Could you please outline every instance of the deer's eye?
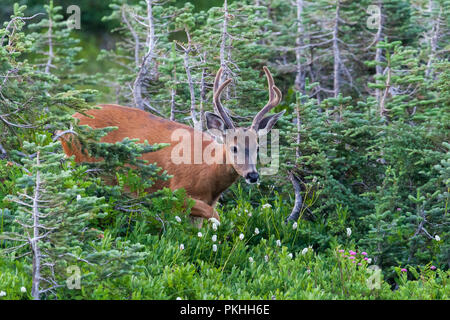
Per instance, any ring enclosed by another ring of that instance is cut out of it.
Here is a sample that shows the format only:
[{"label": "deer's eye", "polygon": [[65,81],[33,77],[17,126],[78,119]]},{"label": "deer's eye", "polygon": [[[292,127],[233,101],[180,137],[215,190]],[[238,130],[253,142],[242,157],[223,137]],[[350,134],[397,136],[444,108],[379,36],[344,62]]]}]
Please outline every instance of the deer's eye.
[{"label": "deer's eye", "polygon": [[238,152],[238,148],[236,146],[232,146],[231,149],[231,150],[233,153],[237,153]]}]

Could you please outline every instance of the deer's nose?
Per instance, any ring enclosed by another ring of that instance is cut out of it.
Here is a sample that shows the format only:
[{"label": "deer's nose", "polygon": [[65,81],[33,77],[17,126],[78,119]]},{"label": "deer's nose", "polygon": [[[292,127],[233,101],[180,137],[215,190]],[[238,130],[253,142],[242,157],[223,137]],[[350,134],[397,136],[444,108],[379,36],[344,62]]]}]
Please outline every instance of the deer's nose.
[{"label": "deer's nose", "polygon": [[248,182],[252,183],[256,183],[257,182],[259,178],[259,174],[256,172],[251,172],[246,175],[246,180],[247,178]]}]

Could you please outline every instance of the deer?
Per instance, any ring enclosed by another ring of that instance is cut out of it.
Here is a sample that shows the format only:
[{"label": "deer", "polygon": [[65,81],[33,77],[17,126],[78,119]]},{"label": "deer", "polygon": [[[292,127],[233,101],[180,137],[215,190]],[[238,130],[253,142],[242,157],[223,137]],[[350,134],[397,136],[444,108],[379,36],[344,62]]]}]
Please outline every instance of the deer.
[{"label": "deer", "polygon": [[[167,187],[173,190],[184,188],[187,196],[195,202],[190,212],[191,221],[200,228],[203,221],[207,220],[220,225],[220,218],[215,208],[217,202],[222,193],[235,183],[239,177],[243,177],[247,183],[252,184],[259,182],[259,174],[256,167],[259,135],[270,131],[285,111],[265,116],[271,110],[279,104],[282,98],[282,93],[274,84],[274,80],[268,68],[263,66],[268,84],[269,98],[267,104],[257,113],[249,127],[237,127],[221,103],[221,95],[225,88],[231,83],[233,79],[228,79],[219,84],[224,68],[219,69],[216,75],[213,86],[213,102],[214,112],[204,112],[207,131],[203,132],[187,125],[160,117],[140,109],[111,104],[100,104],[97,109],[91,109],[83,114],[77,113],[72,116],[78,120],[78,125],[86,125],[94,129],[114,126],[118,128],[101,138],[102,142],[113,143],[121,141],[125,138],[138,139],[141,144],[146,140],[150,143],[166,143],[171,144],[157,151],[143,154],[142,158],[150,163],[155,163],[173,177],[165,181],[158,181],[146,191],[151,192]],[[191,137],[188,143],[194,144],[194,139],[196,135],[201,137],[201,152],[208,148],[214,150],[213,155],[222,161],[215,163],[175,163],[171,160],[175,146],[171,143],[173,139],[173,134],[176,130],[187,132]],[[62,135],[60,139],[64,152],[68,157],[75,156],[75,162],[92,162],[96,161],[80,149],[79,145],[71,143]]]}]

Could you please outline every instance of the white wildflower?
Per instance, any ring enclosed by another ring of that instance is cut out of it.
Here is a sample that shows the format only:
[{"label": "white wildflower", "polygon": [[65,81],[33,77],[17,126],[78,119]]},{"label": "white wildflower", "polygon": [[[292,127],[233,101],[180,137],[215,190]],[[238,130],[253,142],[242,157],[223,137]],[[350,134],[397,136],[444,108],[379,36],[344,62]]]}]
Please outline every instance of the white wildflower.
[{"label": "white wildflower", "polygon": [[215,243],[212,247],[213,252],[217,252],[217,246]]},{"label": "white wildflower", "polygon": [[372,261],[372,259],[370,258],[369,259],[368,257],[367,262],[369,265]]},{"label": "white wildflower", "polygon": [[297,229],[298,225],[297,221],[296,223],[295,221],[294,224],[292,226],[293,230]]},{"label": "white wildflower", "polygon": [[239,236],[239,239],[242,240],[244,239],[244,235],[242,232]]},{"label": "white wildflower", "polygon": [[272,207],[271,204],[267,203],[268,204],[264,204],[262,207],[263,209],[267,208],[271,208]]},{"label": "white wildflower", "polygon": [[267,262],[269,261],[269,256],[267,255],[266,254],[264,258],[266,263]]},{"label": "white wildflower", "polygon": [[213,224],[213,229],[214,227],[215,224],[217,229],[217,226],[220,226],[220,221],[213,217],[211,218],[210,218],[207,220]]},{"label": "white wildflower", "polygon": [[437,235],[435,235],[435,239],[436,241],[440,241],[442,239]]},{"label": "white wildflower", "polygon": [[180,223],[182,221],[180,217],[179,216],[175,216],[175,220]]},{"label": "white wildflower", "polygon": [[184,250],[184,244],[180,244],[180,247],[179,245],[180,250]]},{"label": "white wildflower", "polygon": [[200,238],[203,236],[201,232],[198,232],[197,236]]},{"label": "white wildflower", "polygon": [[2,291],[0,291],[0,297],[2,297],[6,296],[6,292]]},{"label": "white wildflower", "polygon": [[217,235],[213,235],[212,237],[212,241],[215,242],[217,241]]},{"label": "white wildflower", "polygon": [[255,228],[255,232],[254,230],[255,235],[258,235],[260,232],[258,228]]},{"label": "white wildflower", "polygon": [[176,300],[182,300],[182,298],[181,297],[177,297]]},{"label": "white wildflower", "polygon": [[303,254],[301,255],[304,255],[308,252],[309,248],[304,248],[301,253]]},{"label": "white wildflower", "polygon": [[77,201],[81,200],[81,195],[77,195],[76,199]]},{"label": "white wildflower", "polygon": [[291,260],[293,258],[293,254],[291,253],[289,253],[288,256]]},{"label": "white wildflower", "polygon": [[217,224],[213,223],[212,227],[214,231],[217,231]]},{"label": "white wildflower", "polygon": [[249,257],[249,262],[252,263],[254,262],[254,259],[251,257]]},{"label": "white wildflower", "polygon": [[22,293],[24,293],[28,290],[24,287],[21,287],[20,289]]},{"label": "white wildflower", "polygon": [[346,228],[347,236],[348,237],[350,237],[352,233],[352,232],[351,228]]},{"label": "white wildflower", "polygon": [[276,240],[276,244],[277,246],[281,246],[281,240]]}]

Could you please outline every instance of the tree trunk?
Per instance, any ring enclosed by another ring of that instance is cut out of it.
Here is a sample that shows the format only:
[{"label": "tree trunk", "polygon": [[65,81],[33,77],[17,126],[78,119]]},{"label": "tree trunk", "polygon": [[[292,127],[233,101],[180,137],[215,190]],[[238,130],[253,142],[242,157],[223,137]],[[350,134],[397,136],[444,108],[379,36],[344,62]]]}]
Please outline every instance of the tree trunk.
[{"label": "tree trunk", "polygon": [[302,52],[303,38],[304,31],[302,17],[303,7],[304,3],[303,0],[296,0],[297,14],[297,26],[296,49],[295,51],[296,55],[296,70],[295,87],[297,91],[302,91],[304,87],[304,76],[301,63]]},{"label": "tree trunk", "polygon": [[295,203],[290,215],[286,218],[285,222],[292,221],[296,221],[300,218],[301,210],[303,206],[303,201],[301,193],[301,187],[300,182],[297,177],[296,177],[292,171],[288,171],[288,176],[293,186],[295,195]]},{"label": "tree trunk", "polygon": [[[224,12],[224,16],[223,20],[221,37],[220,54],[220,65],[223,69],[222,77],[221,82],[228,78],[229,73],[227,61],[226,60],[229,55],[229,52],[227,52],[227,44],[229,36],[228,35],[228,26],[229,14],[227,0],[224,0],[224,4],[223,6]],[[229,88],[228,86],[225,90],[225,95],[226,99],[229,99]]]},{"label": "tree trunk", "polygon": [[437,17],[435,17],[434,16],[432,10],[433,12],[435,1],[431,0],[430,0],[429,4],[431,13],[431,16],[435,18],[434,19],[433,22],[433,26],[430,38],[430,51],[429,58],[427,64],[425,73],[425,77],[428,78],[431,76],[432,72],[432,64],[437,52],[437,45],[439,37],[440,31],[440,22],[442,15],[442,7],[439,3],[439,12]]},{"label": "tree trunk", "polygon": [[[383,1],[378,1],[377,4],[380,10],[380,18],[376,36],[375,37],[374,45],[377,46],[379,42],[383,40],[382,38],[383,26],[382,2]],[[379,77],[381,76],[383,71],[382,68],[381,64],[382,54],[382,49],[380,48],[376,48],[375,58],[376,64],[377,62],[376,69],[376,76]],[[378,88],[376,88],[376,98],[378,103],[380,104],[381,98],[381,90]],[[379,80],[376,80],[376,83],[379,83]]]},{"label": "tree trunk", "polygon": [[[41,254],[38,242],[40,234],[39,225],[39,207],[40,187],[41,183],[40,178],[40,171],[37,171],[36,175],[35,188],[34,192],[32,208],[33,222],[33,238],[29,240],[31,245],[32,251],[33,260],[32,279],[32,289],[31,293],[32,297],[36,300],[40,300],[40,293],[41,267]],[[40,165],[40,161],[39,157],[40,155],[39,150],[36,155],[36,163],[38,167]]]},{"label": "tree trunk", "polygon": [[333,32],[332,31],[333,36],[332,43],[333,43],[334,69],[333,75],[334,77],[333,94],[335,98],[338,96],[340,89],[340,68],[341,60],[340,51],[338,43],[339,20],[340,18],[340,0],[337,0],[336,3],[335,17],[334,21]]}]

